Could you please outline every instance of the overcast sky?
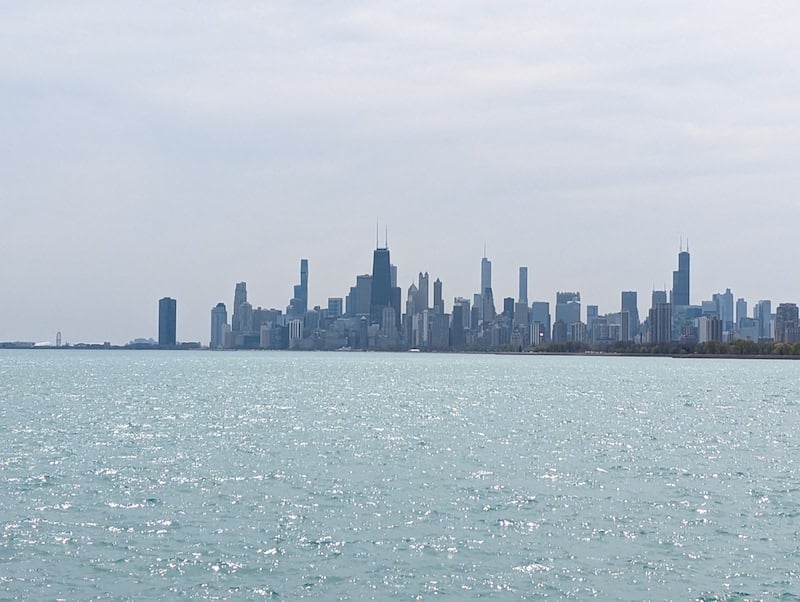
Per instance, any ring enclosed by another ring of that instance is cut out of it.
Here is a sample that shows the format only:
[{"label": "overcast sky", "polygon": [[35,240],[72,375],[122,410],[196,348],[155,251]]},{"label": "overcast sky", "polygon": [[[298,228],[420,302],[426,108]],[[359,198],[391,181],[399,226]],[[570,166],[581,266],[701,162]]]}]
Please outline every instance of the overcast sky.
[{"label": "overcast sky", "polygon": [[389,247],[404,292],[420,270],[443,280],[446,303],[478,291],[484,243],[492,263],[495,300],[517,295],[517,267],[529,266],[529,298],[553,301],[556,290],[577,290],[603,313],[619,310],[620,290],[637,290],[644,316],[652,288],[669,288],[681,237],[688,238],[692,257],[691,300],[696,304],[729,286],[737,298],[800,302],[797,262],[800,219],[800,5],[796,2],[335,2],[0,2],[0,340],[54,341],[58,329],[67,341],[124,343],[135,337],[157,337],[157,301],[165,295],[177,298],[179,340],[209,341],[209,309],[221,300],[231,307],[235,282],[245,279],[253,306],[285,308],[298,277],[300,257],[309,258],[310,303],[324,305],[328,296],[345,296],[357,273],[370,272],[376,219],[389,226]]}]

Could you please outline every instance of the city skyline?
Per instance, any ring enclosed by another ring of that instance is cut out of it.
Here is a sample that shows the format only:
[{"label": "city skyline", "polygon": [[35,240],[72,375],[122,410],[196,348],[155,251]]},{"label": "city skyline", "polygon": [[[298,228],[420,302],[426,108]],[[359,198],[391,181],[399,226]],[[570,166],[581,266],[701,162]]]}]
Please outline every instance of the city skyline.
[{"label": "city skyline", "polygon": [[[583,306],[580,291],[556,291],[553,314],[548,301],[527,302],[527,266],[519,266],[518,297],[504,297],[499,312],[494,303],[490,258],[481,257],[479,290],[471,299],[455,296],[450,314],[445,306],[442,280],[435,278],[433,305],[429,296],[430,273],[422,271],[408,289],[403,313],[400,289],[397,285],[397,266],[392,263],[388,245],[376,243],[371,273],[358,275],[346,298],[328,297],[327,306],[297,307],[298,286],[286,310],[256,306],[246,296],[244,282],[235,285],[233,317],[230,325],[219,318],[226,313],[223,302],[211,309],[211,349],[279,349],[322,350],[351,349],[397,351],[412,349],[429,351],[490,350],[520,351],[555,345],[554,350],[645,350],[662,352],[674,345],[686,352],[718,343],[746,343],[750,350],[784,351],[774,344],[800,343],[800,321],[797,303],[781,302],[773,315],[771,300],[759,299],[750,316],[745,298],[735,300],[730,288],[692,304],[690,292],[690,251],[681,244],[671,290],[652,290],[650,306],[645,321],[639,319],[638,292],[621,290],[619,311],[601,311],[596,303]],[[307,294],[309,260],[300,259],[300,279]]]},{"label": "city skyline", "polygon": [[[98,343],[108,341],[115,345],[125,344],[135,339],[152,339],[158,341],[162,336],[162,304],[166,301],[171,302],[171,322],[169,329],[177,334],[167,340],[166,346],[180,342],[201,342],[204,346],[210,343],[208,332],[208,309],[219,311],[219,304],[225,305],[232,324],[236,324],[233,309],[244,299],[252,302],[253,307],[288,312],[294,311],[299,315],[316,306],[325,308],[331,298],[341,298],[344,302],[349,284],[328,293],[321,291],[316,292],[319,298],[308,292],[315,290],[315,277],[313,263],[308,257],[294,260],[295,277],[289,281],[298,282],[297,263],[299,262],[299,284],[286,283],[282,286],[269,287],[278,298],[281,290],[287,291],[282,302],[266,303],[251,292],[263,290],[263,285],[252,287],[253,280],[244,280],[236,283],[234,295],[229,300],[225,294],[204,309],[204,333],[194,338],[182,337],[179,333],[189,331],[185,327],[181,330],[182,313],[175,318],[175,302],[179,299],[177,295],[169,295],[159,300],[159,305],[151,331],[130,334],[125,340],[111,340],[109,336],[94,340],[64,336],[65,343]],[[422,287],[423,281],[427,291],[434,276],[445,292],[443,296],[445,310],[448,314],[452,308],[454,298],[467,298],[471,304],[479,290],[488,282],[496,315],[503,312],[503,298],[512,297],[517,301],[519,292],[523,291],[528,295],[527,304],[529,310],[533,303],[545,302],[550,304],[553,323],[557,320],[558,299],[574,294],[564,292],[565,288],[540,294],[532,285],[528,266],[518,265],[514,270],[502,269],[503,274],[516,271],[514,281],[505,283],[500,294],[495,292],[493,273],[494,264],[484,244],[483,256],[479,258],[480,263],[475,270],[475,281],[474,290],[451,291],[443,274],[430,274],[426,270],[411,278],[413,270],[404,270],[392,259],[391,268],[392,274],[383,278],[396,278],[398,273],[408,273],[410,285]],[[675,270],[671,270],[671,287],[665,276],[661,285],[653,285],[647,290],[640,290],[620,288],[616,293],[616,303],[600,303],[585,287],[573,286],[578,301],[581,305],[581,319],[585,318],[587,306],[597,306],[602,314],[620,311],[621,297],[627,292],[638,293],[637,308],[640,320],[644,321],[658,294],[663,296],[663,302],[670,302],[676,289],[684,290],[689,282],[692,291],[696,291],[698,286],[694,272],[697,266],[693,263],[689,274],[689,247],[681,237],[677,254],[673,256]],[[736,289],[726,286],[718,291],[696,294],[686,291],[679,296],[681,301],[689,300],[694,305],[698,305],[704,300],[710,301],[726,291],[738,300],[743,299],[746,307],[751,308],[747,314],[752,316],[752,308],[760,301],[765,299],[771,301],[773,310],[781,303],[799,303],[800,299],[777,299],[768,295],[759,295],[749,298],[741,296]],[[371,276],[378,263],[381,272],[385,272],[390,249],[386,242],[373,249],[371,263],[370,269],[352,272],[351,281],[360,273]],[[407,287],[398,281],[400,315],[406,313]],[[382,301],[375,302],[370,292],[370,297],[366,300],[371,320],[380,322],[380,316],[373,313],[374,307],[383,305]],[[0,335],[0,341],[33,340],[29,337],[5,338]],[[198,305],[197,299],[187,299],[180,305]],[[427,308],[433,308],[432,295],[428,292]],[[54,342],[49,339],[38,339],[34,342]],[[384,291],[380,295],[380,299],[384,299],[388,293]],[[528,277],[523,288],[523,274]],[[309,287],[309,270],[313,273]],[[731,299],[731,312],[733,312],[733,299]],[[58,334],[64,329],[57,329]]]},{"label": "city skyline", "polygon": [[355,274],[369,273],[375,217],[390,225],[390,244],[402,294],[421,271],[441,279],[448,310],[454,295],[473,295],[484,244],[491,259],[495,310],[502,311],[504,298],[517,296],[518,267],[529,267],[529,301],[576,289],[605,312],[617,307],[619,290],[670,289],[680,235],[692,241],[692,301],[731,289],[736,297],[792,301],[800,297],[791,245],[800,213],[796,198],[800,141],[797,104],[800,6],[783,3],[764,8],[739,1],[720,6],[683,2],[648,6],[619,1],[589,6],[579,3],[470,5],[447,2],[409,7],[359,2],[321,6],[233,3],[213,7],[184,3],[155,7],[124,1],[111,5],[42,3],[5,6],[0,39],[0,83],[4,91],[0,248],[0,340],[52,341],[60,330],[65,341],[124,343],[134,337],[157,337],[155,301],[167,295],[178,300],[177,339],[206,341],[209,306],[228,298],[231,283],[247,280],[252,298],[266,306],[283,307],[298,281],[295,258],[310,259],[309,304],[346,294]]}]

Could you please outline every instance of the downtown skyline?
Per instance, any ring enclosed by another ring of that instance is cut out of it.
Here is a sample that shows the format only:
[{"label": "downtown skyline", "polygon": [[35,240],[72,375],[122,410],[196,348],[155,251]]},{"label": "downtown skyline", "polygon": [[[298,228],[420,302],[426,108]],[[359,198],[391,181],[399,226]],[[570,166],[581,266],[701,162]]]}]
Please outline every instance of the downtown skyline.
[{"label": "downtown skyline", "polygon": [[[409,284],[404,304],[396,266],[391,262],[388,242],[381,243],[376,239],[371,273],[357,275],[346,297],[328,297],[326,306],[309,304],[309,259],[300,259],[300,284],[293,286],[293,295],[285,309],[257,306],[247,294],[246,282],[237,282],[229,325],[225,303],[219,302],[211,311],[211,349],[270,349],[480,350],[520,350],[550,344],[574,344],[594,346],[683,344],[692,349],[697,343],[742,341],[800,343],[800,320],[796,303],[759,298],[748,312],[748,300],[734,297],[730,288],[693,303],[691,295],[691,257],[688,245],[680,249],[670,289],[652,289],[645,319],[639,312],[638,291],[621,291],[618,309],[600,311],[598,304],[582,302],[580,291],[557,291],[554,305],[543,298],[528,302],[529,267],[519,266],[517,297],[494,298],[491,261],[485,254],[481,260],[478,293],[453,297],[452,313],[448,313],[443,282],[437,277],[433,282],[433,299],[430,294],[431,274],[420,271],[416,281]],[[159,311],[159,332],[165,323],[174,324],[174,315],[166,318]]]},{"label": "downtown skyline", "polygon": [[[503,299],[511,297],[518,301],[521,284],[520,268],[525,268],[527,275],[525,291],[528,307],[535,301],[548,302],[553,314],[558,291],[573,290],[580,293],[582,304],[582,321],[586,320],[587,305],[598,305],[600,315],[619,311],[621,291],[637,292],[640,321],[644,322],[651,304],[651,292],[666,291],[668,297],[680,279],[679,288],[683,289],[687,283],[677,275],[680,271],[681,257],[687,253],[684,247],[689,244],[680,238],[678,253],[672,253],[673,266],[662,274],[654,275],[649,279],[653,284],[645,290],[622,286],[605,303],[591,290],[576,283],[549,291],[543,291],[536,284],[536,267],[530,265],[498,266],[485,245],[486,256],[473,260],[473,283],[471,288],[453,290],[444,274],[437,274],[424,267],[415,270],[399,265],[392,254],[392,266],[398,278],[397,283],[401,293],[400,306],[405,309],[409,284],[416,285],[418,272],[429,273],[429,297],[433,299],[433,283],[437,278],[442,282],[445,311],[450,314],[455,297],[467,298],[472,302],[474,294],[482,288],[488,276],[491,285],[495,309],[498,314],[503,311]],[[331,297],[345,299],[358,274],[371,274],[372,266],[369,257],[374,250],[352,264],[363,266],[362,270],[353,270],[349,277],[352,282],[342,284],[329,291],[318,290],[330,278],[316,272],[314,261],[306,257],[285,263],[293,274],[286,283],[266,283],[252,278],[239,281],[246,283],[248,298],[255,307],[279,310],[286,313],[301,288],[307,298],[305,309],[310,310],[316,306],[324,308]],[[236,302],[233,295],[222,293],[218,298],[203,304],[202,324],[188,326],[181,323],[188,318],[194,321],[198,319],[187,308],[197,308],[200,300],[166,290],[160,297],[177,300],[177,342],[199,342],[204,346],[209,345],[208,324],[208,311],[219,302],[227,305],[229,320]],[[152,303],[144,309],[149,319],[149,327],[142,332],[133,332],[121,338],[104,337],[93,339],[71,336],[68,330],[58,327],[49,338],[35,340],[31,337],[0,337],[0,342],[9,341],[55,342],[55,332],[63,333],[65,343],[99,343],[108,341],[115,345],[125,344],[135,339],[159,338],[158,311],[153,312]],[[758,300],[771,299],[773,311],[779,302],[800,302],[800,297],[784,299],[763,295],[744,297],[734,283],[713,290],[698,281],[699,262],[696,257],[692,260],[689,299],[695,306],[730,288],[736,299],[744,298],[752,315],[752,307]],[[387,248],[391,251],[386,233],[387,241],[378,243],[377,249]],[[337,274],[347,270],[348,265],[340,265]],[[197,337],[183,336],[188,332],[197,332]],[[606,290],[610,285],[599,274]],[[270,292],[266,299],[261,296],[264,289]],[[498,272],[504,280],[498,281]],[[571,282],[567,276],[562,282]],[[375,320],[379,320],[379,316],[370,316]],[[226,287],[231,290],[233,281]],[[276,299],[271,304],[267,299]],[[508,278],[509,270],[514,274]]]}]

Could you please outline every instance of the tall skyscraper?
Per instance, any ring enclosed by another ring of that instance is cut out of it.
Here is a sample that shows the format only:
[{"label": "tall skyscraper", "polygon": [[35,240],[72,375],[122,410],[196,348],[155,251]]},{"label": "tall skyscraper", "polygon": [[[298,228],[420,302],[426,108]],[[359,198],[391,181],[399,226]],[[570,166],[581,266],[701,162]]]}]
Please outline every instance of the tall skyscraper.
[{"label": "tall skyscraper", "polygon": [[754,317],[758,322],[758,332],[759,338],[767,339],[771,338],[771,322],[772,318],[771,313],[771,300],[759,300],[754,309]]},{"label": "tall skyscraper", "polygon": [[384,247],[375,248],[373,256],[372,280],[370,298],[370,322],[374,324],[381,324],[383,320],[383,308],[392,306],[391,299],[392,295],[391,288],[391,273],[390,256],[388,248]]},{"label": "tall skyscraper", "polygon": [[485,290],[492,288],[492,266],[491,261],[484,256],[481,261],[481,288],[480,293],[483,294]]},{"label": "tall skyscraper", "polygon": [[429,275],[426,271],[425,273],[419,272],[418,279],[418,291],[416,297],[416,313],[422,313],[424,310],[429,309]]},{"label": "tall skyscraper", "polygon": [[210,348],[217,349],[224,346],[224,338],[225,328],[227,325],[227,312],[225,304],[220,302],[211,311],[211,319]]},{"label": "tall skyscraper", "polygon": [[586,316],[587,318],[586,323],[588,332],[591,333],[594,321],[599,318],[599,307],[596,305],[586,305]]},{"label": "tall skyscraper", "polygon": [[667,343],[671,341],[672,335],[672,304],[667,303],[657,302],[649,312],[650,338],[650,343]]},{"label": "tall skyscraper", "polygon": [[481,261],[481,288],[479,294],[481,298],[479,306],[480,308],[480,316],[481,320],[488,323],[492,321],[495,317],[495,309],[493,297],[491,278],[491,261],[484,255]]},{"label": "tall skyscraper", "polygon": [[444,303],[443,299],[442,282],[438,277],[434,282],[433,291],[434,289],[433,300],[434,298],[433,305],[434,309],[437,313],[444,314]]},{"label": "tall skyscraper", "polygon": [[639,318],[637,292],[635,291],[622,291],[621,296],[621,310],[627,313],[629,319],[628,332],[629,340],[633,340],[638,335],[639,329]]},{"label": "tall skyscraper", "polygon": [[465,306],[456,300],[453,307],[450,329],[450,340],[452,348],[458,348],[464,346],[466,341],[465,336],[465,323],[466,319],[465,314]]},{"label": "tall skyscraper", "polygon": [[528,268],[525,266],[521,266],[519,269],[519,291],[518,302],[523,303],[527,305],[528,301]]},{"label": "tall skyscraper", "polygon": [[690,305],[690,255],[688,250],[679,252],[678,259],[678,270],[673,271],[673,286],[671,294],[671,302],[675,305]]},{"label": "tall skyscraper", "polygon": [[747,303],[744,298],[740,298],[736,300],[735,309],[735,320],[737,328],[741,327],[743,320],[747,318]]},{"label": "tall skyscraper", "polygon": [[160,346],[172,346],[176,345],[176,300],[168,297],[159,300],[159,337],[158,341]]},{"label": "tall skyscraper", "polygon": [[350,289],[353,296],[353,301],[352,305],[353,311],[353,316],[370,316],[371,310],[372,274],[364,274],[356,276],[356,286]]},{"label": "tall skyscraper", "polygon": [[538,301],[534,301],[531,306],[531,313],[530,318],[531,324],[537,328],[539,332],[532,332],[532,341],[536,344],[550,342],[551,324],[550,306],[548,302]]},{"label": "tall skyscraper", "polygon": [[417,312],[417,304],[416,297],[417,299],[418,290],[417,286],[412,282],[407,292],[406,313],[409,317],[413,317]]},{"label": "tall skyscraper", "polygon": [[247,301],[246,281],[236,283],[235,288],[231,326],[232,331],[237,332],[242,331],[242,307]]},{"label": "tall skyscraper", "polygon": [[712,295],[712,299],[716,306],[717,314],[722,321],[722,325],[723,331],[732,331],[734,324],[734,296],[729,288],[723,293],[717,293]]},{"label": "tall skyscraper", "polygon": [[304,316],[308,309],[308,259],[301,259],[300,266],[300,284],[293,286],[293,296],[287,309],[287,314],[298,317]]}]

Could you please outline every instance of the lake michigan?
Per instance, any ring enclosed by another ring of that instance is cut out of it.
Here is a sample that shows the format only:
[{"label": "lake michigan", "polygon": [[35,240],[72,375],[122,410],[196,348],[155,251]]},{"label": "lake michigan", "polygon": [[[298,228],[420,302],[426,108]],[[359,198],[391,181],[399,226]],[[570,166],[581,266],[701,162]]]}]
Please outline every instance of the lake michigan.
[{"label": "lake michigan", "polygon": [[412,599],[800,600],[800,362],[613,357],[254,352],[0,351],[0,599],[156,599]]}]

